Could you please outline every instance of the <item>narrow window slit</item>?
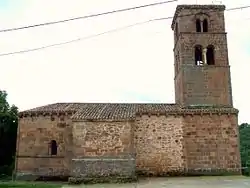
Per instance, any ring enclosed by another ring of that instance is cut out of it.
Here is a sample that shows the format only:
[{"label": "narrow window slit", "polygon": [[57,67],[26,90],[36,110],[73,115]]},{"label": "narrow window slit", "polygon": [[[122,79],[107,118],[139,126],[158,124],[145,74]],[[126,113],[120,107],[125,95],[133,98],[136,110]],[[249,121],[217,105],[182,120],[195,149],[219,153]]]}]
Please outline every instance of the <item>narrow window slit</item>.
[{"label": "narrow window slit", "polygon": [[214,54],[214,46],[213,45],[209,45],[207,48],[206,57],[208,66],[209,65],[215,65]]},{"label": "narrow window slit", "polygon": [[54,140],[52,140],[50,144],[51,155],[57,155],[57,142]]},{"label": "narrow window slit", "polygon": [[202,50],[202,46],[201,45],[197,45],[195,48],[195,64],[198,65],[203,65]]},{"label": "narrow window slit", "polygon": [[203,32],[208,32],[208,23],[207,19],[204,19],[203,22]]},{"label": "narrow window slit", "polygon": [[201,23],[200,19],[197,19],[196,22],[196,32],[201,32]]}]

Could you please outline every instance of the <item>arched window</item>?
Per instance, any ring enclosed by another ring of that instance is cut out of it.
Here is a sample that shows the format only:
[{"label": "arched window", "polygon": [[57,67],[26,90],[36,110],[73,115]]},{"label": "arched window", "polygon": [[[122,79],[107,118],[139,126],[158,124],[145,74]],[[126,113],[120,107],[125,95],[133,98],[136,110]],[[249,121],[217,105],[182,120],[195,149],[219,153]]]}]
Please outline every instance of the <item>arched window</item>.
[{"label": "arched window", "polygon": [[214,46],[213,45],[209,45],[207,48],[206,57],[208,66],[209,65],[215,65],[214,54]]},{"label": "arched window", "polygon": [[208,23],[207,19],[204,19],[203,22],[203,32],[208,32]]},{"label": "arched window", "polygon": [[201,23],[200,19],[197,19],[196,22],[196,32],[201,32]]},{"label": "arched window", "polygon": [[57,155],[57,142],[54,140],[52,140],[50,144],[51,155]]},{"label": "arched window", "polygon": [[202,60],[203,62],[202,53],[202,46],[201,45],[197,45],[196,47],[195,45],[195,64],[198,65],[202,65],[203,64]]}]

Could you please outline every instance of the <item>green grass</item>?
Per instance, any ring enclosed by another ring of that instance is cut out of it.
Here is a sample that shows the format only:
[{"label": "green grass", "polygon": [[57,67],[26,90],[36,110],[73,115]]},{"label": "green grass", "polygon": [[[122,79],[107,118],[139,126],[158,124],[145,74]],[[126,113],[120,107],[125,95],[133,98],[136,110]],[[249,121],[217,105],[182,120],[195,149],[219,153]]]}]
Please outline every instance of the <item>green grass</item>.
[{"label": "green grass", "polygon": [[56,185],[56,183],[52,184],[53,183],[37,182],[0,182],[0,188],[58,188],[62,187],[62,184],[57,183]]}]

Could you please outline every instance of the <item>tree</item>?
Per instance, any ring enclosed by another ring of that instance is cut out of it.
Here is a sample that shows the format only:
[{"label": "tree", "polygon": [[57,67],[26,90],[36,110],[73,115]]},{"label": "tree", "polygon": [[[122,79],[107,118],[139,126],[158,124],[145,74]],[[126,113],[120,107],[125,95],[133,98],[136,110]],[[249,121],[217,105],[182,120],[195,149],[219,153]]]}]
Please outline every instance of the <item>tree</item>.
[{"label": "tree", "polygon": [[17,128],[18,124],[18,108],[13,105],[11,107],[7,101],[7,93],[4,91],[0,91],[0,160],[0,175],[2,174],[11,175],[14,166],[14,162],[16,147]]},{"label": "tree", "polygon": [[240,140],[240,149],[241,159],[242,167],[246,167],[247,168],[247,172],[249,175],[250,165],[250,124],[246,123],[244,123],[239,126]]}]

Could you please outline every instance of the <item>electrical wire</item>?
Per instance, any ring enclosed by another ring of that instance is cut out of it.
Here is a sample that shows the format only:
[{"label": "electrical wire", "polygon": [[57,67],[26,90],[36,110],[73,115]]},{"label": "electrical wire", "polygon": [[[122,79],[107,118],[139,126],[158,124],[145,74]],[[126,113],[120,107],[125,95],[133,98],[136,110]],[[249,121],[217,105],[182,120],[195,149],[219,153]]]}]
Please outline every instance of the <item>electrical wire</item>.
[{"label": "electrical wire", "polygon": [[25,53],[33,51],[35,51],[47,48],[63,45],[76,42],[83,40],[91,39],[92,38],[107,34],[114,32],[116,32],[122,30],[139,25],[155,21],[161,20],[161,18],[157,19],[154,19],[142,22],[140,22],[133,24],[122,27],[117,28],[100,33],[79,38],[68,41],[53,44],[40,47],[36,48],[29,49],[18,51],[7,53],[0,54],[0,56],[4,56],[16,54],[21,53]]},{"label": "electrical wire", "polygon": [[147,7],[160,5],[175,2],[179,0],[168,0],[170,1],[165,1],[154,3],[133,7],[121,9],[111,11],[100,13],[84,16],[67,19],[58,21],[49,22],[32,25],[25,26],[13,28],[6,29],[0,30],[0,32],[7,32],[19,30],[31,28],[44,26],[61,23],[77,20],[82,19],[86,19],[101,16],[115,13],[128,11],[142,8],[146,8]]},{"label": "electrical wire", "polygon": [[[100,33],[88,36],[75,39],[68,41],[53,44],[40,47],[36,48],[29,49],[18,51],[11,52],[5,53],[0,54],[0,56],[4,56],[17,54],[30,52],[44,49],[53,47],[58,46],[64,45],[76,42],[93,38],[103,35],[111,33],[120,31],[126,29],[136,26],[152,22],[157,21],[171,19],[174,17],[170,16],[172,17],[165,17],[153,19],[142,22],[140,22],[133,24],[117,28]],[[234,7],[229,9],[226,9],[226,11],[232,11],[242,9],[250,8],[250,4],[249,6],[238,7]],[[191,16],[195,14],[184,14],[186,15],[177,16],[180,17]],[[216,12],[216,10],[211,10],[213,11],[208,11],[211,12]]]}]

